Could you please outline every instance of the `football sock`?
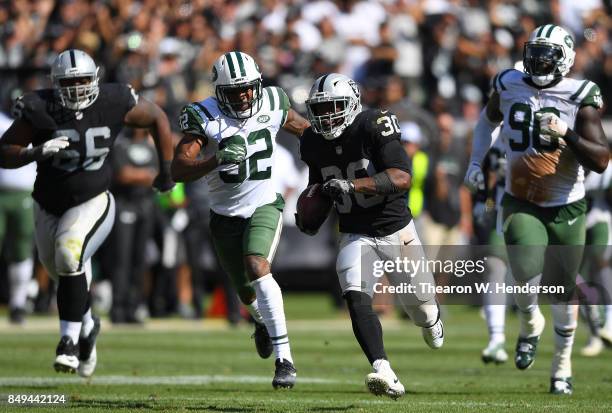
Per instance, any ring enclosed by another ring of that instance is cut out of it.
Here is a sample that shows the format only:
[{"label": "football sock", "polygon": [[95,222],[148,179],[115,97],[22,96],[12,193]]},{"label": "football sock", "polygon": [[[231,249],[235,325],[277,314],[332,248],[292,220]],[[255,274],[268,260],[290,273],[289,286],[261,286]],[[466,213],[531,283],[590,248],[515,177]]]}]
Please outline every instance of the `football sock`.
[{"label": "football sock", "polygon": [[82,321],[82,325],[81,329],[80,334],[81,337],[85,337],[89,336],[89,335],[92,330],[94,326],[94,321],[92,317],[91,309],[89,308],[85,313],[83,316]]},{"label": "football sock", "polygon": [[[505,340],[505,309],[506,297],[505,293],[483,293],[483,308],[489,334],[489,341],[495,343],[503,343]],[[505,279],[507,271],[507,267],[504,261],[497,257],[489,256],[487,260],[487,279],[490,291],[496,291],[496,287],[505,283]]]},{"label": "football sock", "polygon": [[8,274],[10,282],[10,300],[9,304],[10,308],[19,308],[23,309],[26,305],[28,284],[32,276],[33,264],[33,259],[27,259],[20,262],[11,264],[8,267]]},{"label": "football sock", "polygon": [[88,294],[87,287],[87,282],[85,273],[72,276],[60,276],[59,279],[57,294],[57,302],[60,321],[60,330],[61,336],[67,335],[71,337],[76,345],[80,333],[83,316],[87,307]]},{"label": "football sock", "polygon": [[73,343],[77,344],[79,340],[80,331],[81,331],[82,322],[77,322],[62,320],[60,320],[60,337],[68,336],[72,339]]},{"label": "football sock", "polygon": [[612,305],[605,305],[605,321],[604,328],[605,328],[612,331]]},{"label": "football sock", "polygon": [[251,283],[256,292],[258,308],[271,339],[276,359],[284,359],[293,362],[291,355],[288,335],[285,318],[282,293],[278,284],[271,274],[267,274]]},{"label": "football sock", "polygon": [[499,343],[505,342],[505,312],[506,306],[504,305],[494,304],[496,305],[484,305],[484,312],[488,329],[490,342]]},{"label": "football sock", "polygon": [[578,309],[576,305],[559,304],[551,305],[554,323],[554,330],[555,348],[553,358],[551,373],[551,377],[560,378],[572,377],[571,360],[571,353],[574,340],[574,335],[577,324],[577,311]]},{"label": "football sock", "polygon": [[246,306],[247,309],[253,319],[258,323],[263,324],[264,322],[260,313],[258,303],[256,298],[253,302]]},{"label": "football sock", "polygon": [[387,359],[383,343],[383,334],[381,325],[378,317],[374,312],[372,308],[372,298],[365,293],[354,291],[348,291],[344,296],[347,302],[352,324],[354,334],[368,360],[371,364],[380,359]]}]

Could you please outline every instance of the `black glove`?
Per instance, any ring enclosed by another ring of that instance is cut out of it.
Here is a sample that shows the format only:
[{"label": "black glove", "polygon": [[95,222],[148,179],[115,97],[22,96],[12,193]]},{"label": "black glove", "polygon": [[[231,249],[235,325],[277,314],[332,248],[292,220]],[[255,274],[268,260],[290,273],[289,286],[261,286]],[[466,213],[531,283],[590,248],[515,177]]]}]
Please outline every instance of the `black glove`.
[{"label": "black glove", "polygon": [[153,187],[162,193],[170,191],[176,185],[171,176],[170,170],[170,166],[172,161],[168,160],[169,161],[163,161],[160,166],[160,170],[153,183]]}]

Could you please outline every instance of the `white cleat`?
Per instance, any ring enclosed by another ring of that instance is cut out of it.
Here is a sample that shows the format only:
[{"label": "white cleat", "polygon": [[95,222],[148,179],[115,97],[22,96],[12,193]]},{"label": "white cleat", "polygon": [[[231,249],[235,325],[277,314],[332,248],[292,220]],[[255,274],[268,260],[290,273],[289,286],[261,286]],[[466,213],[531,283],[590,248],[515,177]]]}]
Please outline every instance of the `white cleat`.
[{"label": "white cleat", "polygon": [[490,342],[486,348],[482,352],[481,356],[483,363],[487,364],[492,362],[496,364],[500,364],[505,363],[508,359],[508,355],[504,348],[504,342]]},{"label": "white cleat", "polygon": [[600,328],[598,332],[599,336],[605,345],[609,347],[612,346],[612,329],[608,328]]},{"label": "white cleat", "polygon": [[433,326],[429,327],[422,327],[422,333],[424,340],[430,348],[434,349],[438,349],[442,347],[444,342],[444,329],[443,324],[441,319],[440,318]]},{"label": "white cleat", "polygon": [[380,396],[384,395],[389,397],[394,400],[398,399],[405,394],[404,386],[400,383],[397,377],[391,372],[374,372],[367,375],[365,383],[369,391],[376,396]]},{"label": "white cleat", "polygon": [[77,372],[81,377],[88,378],[92,376],[95,370],[97,362],[97,353],[95,345],[88,359],[86,360],[81,360],[78,367]]},{"label": "white cleat", "polygon": [[75,373],[79,365],[79,360],[78,356],[79,352],[77,346],[69,336],[63,336],[58,344],[56,351],[56,357],[53,365],[56,372]]},{"label": "white cleat", "polygon": [[604,345],[602,339],[596,336],[591,336],[586,346],[583,347],[580,352],[581,355],[587,357],[594,357],[598,355],[603,351]]}]

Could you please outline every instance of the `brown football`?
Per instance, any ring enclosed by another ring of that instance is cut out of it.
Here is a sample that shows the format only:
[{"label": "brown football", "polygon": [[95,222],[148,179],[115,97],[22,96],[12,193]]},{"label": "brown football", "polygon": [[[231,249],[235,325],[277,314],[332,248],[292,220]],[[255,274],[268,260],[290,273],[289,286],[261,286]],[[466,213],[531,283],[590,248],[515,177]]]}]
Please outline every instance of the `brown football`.
[{"label": "brown football", "polygon": [[307,234],[314,235],[319,229],[325,221],[330,212],[333,205],[332,199],[321,192],[321,185],[317,183],[309,186],[302,192],[297,202],[297,213],[300,224],[300,229]]}]

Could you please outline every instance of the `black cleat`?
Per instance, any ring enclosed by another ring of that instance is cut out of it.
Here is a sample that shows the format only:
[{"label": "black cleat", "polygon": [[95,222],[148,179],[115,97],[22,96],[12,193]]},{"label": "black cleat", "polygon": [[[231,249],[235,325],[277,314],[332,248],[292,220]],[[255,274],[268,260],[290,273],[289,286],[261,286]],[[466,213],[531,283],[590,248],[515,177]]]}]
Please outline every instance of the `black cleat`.
[{"label": "black cleat", "polygon": [[57,372],[75,373],[79,365],[79,348],[69,336],[63,336],[60,340],[56,349],[56,355],[54,367]]},{"label": "black cleat", "polygon": [[93,316],[94,326],[90,333],[87,337],[80,337],[79,342],[79,359],[80,361],[78,369],[79,375],[83,377],[90,377],[94,372],[97,362],[96,340],[100,330],[100,318]]},{"label": "black cleat", "polygon": [[275,375],[273,379],[272,384],[275,389],[282,388],[293,388],[296,381],[296,369],[290,361],[286,360],[276,359],[275,364],[276,368],[275,371]]},{"label": "black cleat", "polygon": [[257,352],[260,357],[264,359],[269,358],[273,351],[273,347],[272,342],[265,325],[257,322],[255,322],[255,330],[251,337],[254,338]]}]

